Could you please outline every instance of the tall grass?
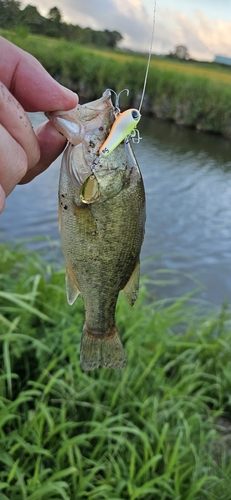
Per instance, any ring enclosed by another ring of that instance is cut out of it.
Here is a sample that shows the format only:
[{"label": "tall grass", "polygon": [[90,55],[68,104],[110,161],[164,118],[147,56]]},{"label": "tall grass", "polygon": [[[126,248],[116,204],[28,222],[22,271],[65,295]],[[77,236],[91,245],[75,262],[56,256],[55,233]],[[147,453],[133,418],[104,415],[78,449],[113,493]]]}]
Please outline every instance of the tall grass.
[{"label": "tall grass", "polygon": [[127,352],[127,367],[123,372],[100,369],[90,373],[82,372],[79,361],[80,334],[83,321],[83,305],[80,298],[71,309],[66,303],[63,269],[55,270],[35,253],[31,253],[20,247],[0,246],[0,274],[1,278],[0,313],[0,500],[98,499],[193,500],[213,499],[227,500],[231,498],[230,428],[231,384],[231,343],[230,312],[225,306],[218,311],[201,312],[192,294],[173,300],[151,300],[143,279],[138,300],[132,310],[121,293],[117,309],[117,320]]},{"label": "tall grass", "polygon": [[[214,64],[201,64],[194,62],[178,62],[164,58],[152,58],[147,85],[146,96],[142,112],[152,114],[160,118],[173,120],[179,124],[195,127],[199,130],[214,132],[231,138],[231,71]],[[1,30],[1,34],[22,48],[32,53],[42,63],[49,73],[63,84],[70,87],[84,97],[92,99],[100,97],[106,88],[112,88],[118,92],[124,88],[128,88],[130,92],[129,102],[122,93],[121,106],[138,106],[140,101],[147,61],[147,57],[140,54],[136,54],[108,51],[84,47],[75,43],[32,35],[22,36],[21,31],[9,32]]]}]

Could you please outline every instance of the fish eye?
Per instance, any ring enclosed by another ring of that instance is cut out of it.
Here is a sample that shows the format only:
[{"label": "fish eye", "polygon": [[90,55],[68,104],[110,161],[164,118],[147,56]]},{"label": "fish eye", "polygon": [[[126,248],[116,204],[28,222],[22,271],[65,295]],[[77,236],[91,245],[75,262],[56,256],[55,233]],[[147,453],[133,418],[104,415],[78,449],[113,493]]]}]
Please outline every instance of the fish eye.
[{"label": "fish eye", "polygon": [[133,111],[132,109],[131,115],[132,113],[132,118],[136,121],[138,121],[140,117],[140,114],[138,110],[134,109]]}]

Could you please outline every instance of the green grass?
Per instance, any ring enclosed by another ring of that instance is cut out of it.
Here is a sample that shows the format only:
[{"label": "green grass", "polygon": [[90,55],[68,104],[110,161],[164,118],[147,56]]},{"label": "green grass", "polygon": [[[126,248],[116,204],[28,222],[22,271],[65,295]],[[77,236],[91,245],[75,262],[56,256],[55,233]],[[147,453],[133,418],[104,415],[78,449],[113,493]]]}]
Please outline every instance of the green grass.
[{"label": "green grass", "polygon": [[[216,64],[177,61],[166,58],[152,57],[146,91],[146,104],[142,109],[142,113],[148,113],[160,118],[174,121],[179,124],[194,127],[200,130],[221,134],[231,139],[231,70]],[[147,56],[119,51],[102,50],[91,47],[84,47],[76,43],[28,34],[23,35],[23,31],[18,30],[11,32],[0,30],[1,34],[23,49],[29,51],[40,61],[50,74],[63,84],[71,88],[81,96],[90,99],[99,98],[106,88],[111,88],[118,92],[127,87],[130,91],[129,98],[122,94],[121,99],[121,107],[139,106],[147,62]]]},{"label": "green grass", "polygon": [[63,269],[54,269],[34,252],[30,252],[21,247],[0,245],[0,275],[1,279],[0,310],[0,500],[90,499],[95,500],[110,499],[181,500],[230,500],[231,494],[230,426],[231,393],[231,337],[230,312],[227,306],[205,312],[192,293],[178,299],[158,300],[158,279],[155,284],[157,297],[154,301],[149,294],[143,278],[137,303],[131,309],[122,293],[118,303],[117,319],[127,354],[127,367],[123,372],[100,369],[88,373],[81,370],[79,359],[80,334],[83,322],[83,304],[80,298],[72,308],[66,304]]}]

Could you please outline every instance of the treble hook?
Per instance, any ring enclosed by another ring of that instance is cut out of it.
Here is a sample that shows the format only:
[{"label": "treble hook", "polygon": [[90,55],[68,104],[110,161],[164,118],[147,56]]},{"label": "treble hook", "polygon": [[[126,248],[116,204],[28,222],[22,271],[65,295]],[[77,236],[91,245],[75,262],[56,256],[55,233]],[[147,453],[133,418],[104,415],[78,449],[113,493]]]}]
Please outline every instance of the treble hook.
[{"label": "treble hook", "polygon": [[142,138],[140,135],[140,133],[138,129],[136,128],[134,128],[131,133],[130,136],[132,140],[133,143],[139,144]]},{"label": "treble hook", "polygon": [[[140,141],[140,136],[138,131],[133,131],[140,120],[141,116],[140,112],[136,109],[132,108],[127,110],[122,113],[120,112],[119,103],[119,98],[122,92],[126,91],[128,97],[129,91],[128,89],[124,89],[117,94],[113,89],[107,89],[115,94],[115,105],[114,107],[115,121],[114,121],[109,134],[105,141],[100,147],[98,153],[98,157],[105,158],[123,141],[125,140],[127,136],[132,136],[135,143]],[[92,164],[92,170],[93,174],[97,165],[96,160]]]},{"label": "treble hook", "polygon": [[118,114],[120,113],[119,100],[121,93],[125,91],[127,92],[127,97],[129,94],[129,89],[126,88],[122,90],[117,94],[113,89],[108,88],[107,90],[111,91],[115,96],[115,106],[114,104],[115,109],[115,113]]}]

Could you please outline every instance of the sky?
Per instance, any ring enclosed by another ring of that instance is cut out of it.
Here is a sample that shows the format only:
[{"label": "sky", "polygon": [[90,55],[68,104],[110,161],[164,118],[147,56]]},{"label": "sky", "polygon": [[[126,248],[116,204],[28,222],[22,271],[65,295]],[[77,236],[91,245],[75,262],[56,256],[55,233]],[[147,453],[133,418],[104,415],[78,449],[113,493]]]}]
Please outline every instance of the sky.
[{"label": "sky", "polygon": [[[200,60],[213,61],[216,54],[231,57],[231,0],[156,0],[155,26],[152,52],[156,54],[167,54],[174,51],[176,45],[183,45],[187,47],[190,57]],[[155,0],[64,0],[22,0],[21,5],[34,4],[42,15],[47,15],[50,8],[58,6],[64,21],[99,30],[109,29],[119,31],[124,38],[120,46],[135,50],[148,52],[150,46],[154,5]]]}]

